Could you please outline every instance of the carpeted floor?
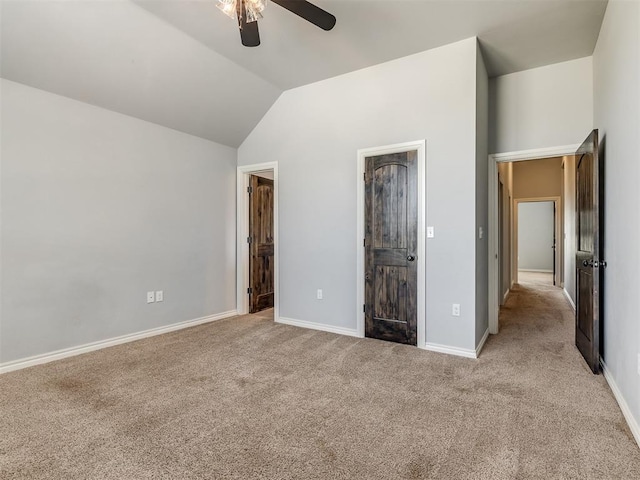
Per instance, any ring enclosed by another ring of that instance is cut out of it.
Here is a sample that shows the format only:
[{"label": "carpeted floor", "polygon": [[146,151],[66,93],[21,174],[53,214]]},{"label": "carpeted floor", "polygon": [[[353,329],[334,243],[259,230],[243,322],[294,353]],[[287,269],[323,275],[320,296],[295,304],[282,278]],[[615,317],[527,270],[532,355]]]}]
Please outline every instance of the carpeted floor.
[{"label": "carpeted floor", "polygon": [[603,377],[592,375],[573,346],[573,315],[559,289],[523,281],[511,295],[501,315],[501,334],[490,337],[479,360],[465,359],[374,340],[353,338],[277,324],[264,315],[229,319],[0,376],[0,478],[7,479],[469,479],[640,479],[640,452]]}]

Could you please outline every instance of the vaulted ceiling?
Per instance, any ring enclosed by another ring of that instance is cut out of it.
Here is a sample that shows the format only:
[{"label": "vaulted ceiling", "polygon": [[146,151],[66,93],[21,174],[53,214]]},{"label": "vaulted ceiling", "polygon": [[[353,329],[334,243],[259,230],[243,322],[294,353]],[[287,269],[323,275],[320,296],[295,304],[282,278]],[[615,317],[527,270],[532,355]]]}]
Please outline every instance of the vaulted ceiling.
[{"label": "vaulted ceiling", "polygon": [[1,25],[1,77],[232,146],[239,146],[281,93],[285,90],[474,36],[479,37],[490,74],[494,76],[592,55],[606,6],[606,0],[317,0],[313,2],[337,16],[337,25],[330,33],[319,29],[270,2],[259,25],[262,44],[256,48],[241,47],[236,24],[217,9],[215,0],[2,0]]}]

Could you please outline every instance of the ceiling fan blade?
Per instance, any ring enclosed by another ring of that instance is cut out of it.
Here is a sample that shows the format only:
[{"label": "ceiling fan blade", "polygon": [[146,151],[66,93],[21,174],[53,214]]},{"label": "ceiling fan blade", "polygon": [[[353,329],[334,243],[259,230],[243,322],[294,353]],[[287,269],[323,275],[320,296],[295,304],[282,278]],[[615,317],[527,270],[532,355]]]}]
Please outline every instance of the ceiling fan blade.
[{"label": "ceiling fan blade", "polygon": [[331,30],[336,24],[336,19],[333,15],[305,0],[271,0],[275,3],[317,26],[327,31]]},{"label": "ceiling fan blade", "polygon": [[238,11],[240,19],[239,23],[239,27],[242,45],[248,47],[255,47],[260,45],[260,39],[257,21],[251,22],[246,22],[246,11],[244,2],[238,2]]}]

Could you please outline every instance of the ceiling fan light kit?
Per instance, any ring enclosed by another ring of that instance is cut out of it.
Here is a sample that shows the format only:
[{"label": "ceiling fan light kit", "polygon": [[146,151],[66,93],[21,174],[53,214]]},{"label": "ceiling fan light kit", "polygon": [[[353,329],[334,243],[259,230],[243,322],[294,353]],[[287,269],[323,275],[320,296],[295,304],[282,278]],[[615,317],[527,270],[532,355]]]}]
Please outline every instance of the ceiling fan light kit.
[{"label": "ceiling fan light kit", "polygon": [[267,0],[217,0],[217,5],[220,10],[232,19],[240,20],[244,13],[246,17],[246,22],[249,23],[257,21],[259,19],[263,18],[262,13],[266,6]]},{"label": "ceiling fan light kit", "polygon": [[[266,6],[267,0],[217,0],[217,5],[220,10],[228,16],[238,22],[242,44],[249,47],[259,46],[260,42],[257,21],[263,17],[262,13]],[[334,27],[336,22],[335,16],[316,6],[305,0],[272,0],[273,3],[277,4],[322,29],[328,31]]]}]

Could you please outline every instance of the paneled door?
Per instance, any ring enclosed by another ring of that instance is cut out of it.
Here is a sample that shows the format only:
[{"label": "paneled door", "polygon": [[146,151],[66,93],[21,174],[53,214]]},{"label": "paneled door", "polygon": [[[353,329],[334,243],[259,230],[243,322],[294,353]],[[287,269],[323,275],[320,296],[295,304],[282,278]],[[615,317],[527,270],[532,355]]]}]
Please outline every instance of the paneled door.
[{"label": "paneled door", "polygon": [[250,250],[249,273],[250,282],[249,295],[249,310],[251,314],[274,306],[274,191],[273,180],[251,175],[250,180],[249,236]]},{"label": "paneled door", "polygon": [[417,151],[366,157],[365,164],[365,333],[367,337],[413,345],[417,343],[417,229],[418,222],[417,211],[418,194],[417,189]]},{"label": "paneled door", "polygon": [[599,207],[600,189],[598,146],[598,130],[593,130],[576,153],[576,292],[577,296],[576,307],[576,345],[593,372],[598,373],[600,369],[599,357],[601,270],[607,265],[600,258],[600,211]]}]

